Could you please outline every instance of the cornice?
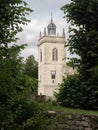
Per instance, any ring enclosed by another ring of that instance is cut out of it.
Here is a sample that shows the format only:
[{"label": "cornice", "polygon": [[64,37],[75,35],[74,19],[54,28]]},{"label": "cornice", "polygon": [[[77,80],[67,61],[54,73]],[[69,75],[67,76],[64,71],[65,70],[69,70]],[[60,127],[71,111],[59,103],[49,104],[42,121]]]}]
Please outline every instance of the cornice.
[{"label": "cornice", "polygon": [[44,43],[63,43],[64,45],[65,41],[65,37],[55,36],[44,36],[39,39],[39,43],[38,46]]}]

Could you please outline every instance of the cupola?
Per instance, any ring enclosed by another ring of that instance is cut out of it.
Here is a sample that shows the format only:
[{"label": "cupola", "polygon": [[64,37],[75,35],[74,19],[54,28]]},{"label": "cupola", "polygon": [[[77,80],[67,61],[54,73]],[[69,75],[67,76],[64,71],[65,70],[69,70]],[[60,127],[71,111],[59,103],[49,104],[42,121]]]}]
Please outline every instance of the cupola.
[{"label": "cupola", "polygon": [[47,27],[48,31],[48,35],[56,35],[56,26],[53,22],[52,13],[51,16],[51,21]]}]

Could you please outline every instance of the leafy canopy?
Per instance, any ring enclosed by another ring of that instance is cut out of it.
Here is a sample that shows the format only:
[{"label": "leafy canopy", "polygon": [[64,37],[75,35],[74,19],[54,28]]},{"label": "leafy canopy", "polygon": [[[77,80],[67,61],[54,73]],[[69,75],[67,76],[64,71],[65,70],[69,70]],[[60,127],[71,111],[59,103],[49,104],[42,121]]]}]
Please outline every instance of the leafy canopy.
[{"label": "leafy canopy", "polygon": [[[77,71],[78,75],[77,79],[76,77],[74,78],[78,81],[78,85],[79,90],[77,91],[75,83],[73,87],[73,82],[71,83],[72,80],[71,77],[67,78],[71,85],[65,84],[65,81],[64,84],[60,86],[64,88],[63,91],[64,100],[65,100],[69,101],[66,99],[66,95],[65,93],[65,97],[64,94],[65,92],[66,94],[67,85],[71,88],[77,93],[81,93],[81,100],[80,106],[77,102],[77,106],[80,108],[87,109],[98,109],[98,104],[97,106],[98,98],[97,100],[98,92],[98,82],[97,78],[98,74],[98,23],[98,7],[97,9],[98,4],[98,0],[74,0],[70,0],[72,1],[68,4],[63,6],[62,9],[64,12],[66,19],[67,17],[67,22],[71,23],[70,24],[69,34],[70,33],[69,39],[67,45],[71,54],[75,54],[79,55],[80,58],[71,58],[70,63],[70,65],[75,66],[73,67],[77,66]],[[75,101],[76,95],[74,99],[71,95],[74,95],[74,91],[73,94],[71,90],[67,93],[72,97],[69,98]],[[71,107],[75,107],[73,102],[73,105],[72,103]],[[61,88],[60,92],[62,90]],[[81,87],[81,92],[80,90]],[[69,102],[70,104],[70,99]],[[88,94],[89,92],[89,96]]]},{"label": "leafy canopy", "polygon": [[26,59],[24,67],[24,72],[27,76],[32,77],[38,79],[38,62],[36,61],[34,56],[32,55],[31,55]]},{"label": "leafy canopy", "polygon": [[0,0],[0,129],[5,130],[11,130],[30,129],[41,129],[42,125],[41,123],[43,116],[42,118],[42,113],[40,109],[36,104],[31,101],[28,95],[28,88],[31,84],[29,83],[31,83],[28,79],[23,73],[23,66],[22,59],[19,55],[21,49],[24,49],[24,45],[19,45],[14,43],[18,40],[16,36],[17,33],[22,31],[21,25],[25,25],[30,21],[25,17],[32,11],[31,9],[27,7],[27,3],[22,0]]}]

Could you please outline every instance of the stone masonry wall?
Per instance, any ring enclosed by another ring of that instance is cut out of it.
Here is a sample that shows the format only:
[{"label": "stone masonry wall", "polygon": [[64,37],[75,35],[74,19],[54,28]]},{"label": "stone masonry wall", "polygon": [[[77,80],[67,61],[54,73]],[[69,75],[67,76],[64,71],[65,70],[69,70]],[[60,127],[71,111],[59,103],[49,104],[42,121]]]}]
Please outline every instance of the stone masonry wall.
[{"label": "stone masonry wall", "polygon": [[94,115],[75,114],[63,113],[58,113],[54,111],[48,111],[46,112],[45,113],[45,114],[48,118],[49,120],[47,124],[47,126],[45,130],[98,130],[98,116]]}]

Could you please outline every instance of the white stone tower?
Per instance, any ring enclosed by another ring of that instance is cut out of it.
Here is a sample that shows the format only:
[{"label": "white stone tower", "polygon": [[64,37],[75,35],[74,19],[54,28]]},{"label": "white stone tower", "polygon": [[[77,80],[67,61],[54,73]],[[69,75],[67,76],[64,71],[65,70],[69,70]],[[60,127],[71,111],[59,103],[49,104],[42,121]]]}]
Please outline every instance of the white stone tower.
[{"label": "white stone tower", "polygon": [[40,35],[38,47],[39,58],[38,71],[38,81],[39,79],[38,88],[38,95],[45,95],[49,97],[53,97],[55,91],[56,92],[57,92],[59,88],[58,84],[62,82],[62,76],[64,75],[66,66],[65,55],[66,57],[66,51],[64,46],[65,44],[65,33],[63,28],[62,36],[58,36],[56,33],[56,26],[53,21],[52,16],[51,17],[51,21],[49,25],[47,27],[47,32],[45,27],[43,36],[40,31]]}]

